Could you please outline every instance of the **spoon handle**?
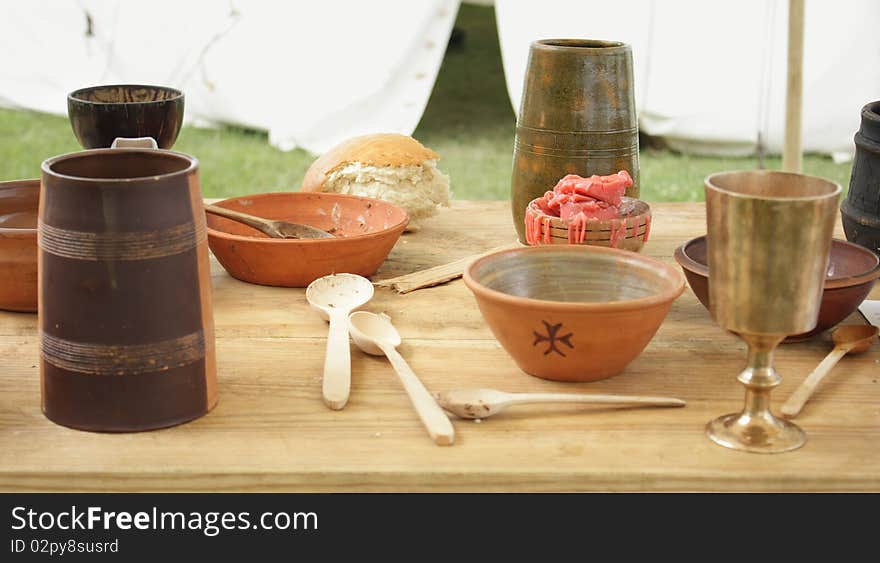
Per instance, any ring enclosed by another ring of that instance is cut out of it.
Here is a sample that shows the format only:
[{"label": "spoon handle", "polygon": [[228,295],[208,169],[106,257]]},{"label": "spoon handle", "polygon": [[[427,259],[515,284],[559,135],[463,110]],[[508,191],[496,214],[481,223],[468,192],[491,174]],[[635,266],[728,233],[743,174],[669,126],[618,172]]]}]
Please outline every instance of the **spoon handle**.
[{"label": "spoon handle", "polygon": [[280,238],[279,234],[269,220],[267,220],[214,205],[205,204],[204,208],[206,212],[233,220],[245,224],[254,228],[273,238]]},{"label": "spoon handle", "polygon": [[792,418],[798,415],[805,404],[815,391],[818,385],[844,355],[848,352],[848,348],[841,346],[836,346],[818,365],[806,378],[782,406],[780,410],[783,416],[787,418]]},{"label": "spoon handle", "polygon": [[616,404],[648,407],[652,406],[665,407],[682,407],[686,405],[685,401],[675,398],[643,396],[633,396],[586,394],[538,393],[518,393],[509,395],[509,404],[544,403],[578,403],[601,404]]},{"label": "spoon handle", "polygon": [[383,346],[383,350],[394,368],[411,400],[416,411],[432,439],[437,445],[451,445],[454,441],[454,429],[448,417],[443,411],[432,396],[396,349],[390,346]]},{"label": "spoon handle", "polygon": [[346,315],[342,312],[329,314],[329,330],[327,342],[322,388],[324,402],[330,409],[337,410],[343,409],[349,399],[351,380],[351,375],[348,323]]}]

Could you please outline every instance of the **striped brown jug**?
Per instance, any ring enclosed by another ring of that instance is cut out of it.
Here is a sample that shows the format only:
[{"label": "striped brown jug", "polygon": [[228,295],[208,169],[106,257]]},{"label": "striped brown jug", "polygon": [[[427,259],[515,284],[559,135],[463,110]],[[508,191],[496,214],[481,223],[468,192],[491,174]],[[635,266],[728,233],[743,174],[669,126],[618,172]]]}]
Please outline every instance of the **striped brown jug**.
[{"label": "striped brown jug", "polygon": [[181,153],[144,148],[92,149],[51,158],[42,163],[42,193],[39,211],[39,323],[41,350],[42,411],[57,424],[85,430],[116,432],[141,431],[174,425],[205,415],[217,402],[213,323],[208,250],[197,159]]}]

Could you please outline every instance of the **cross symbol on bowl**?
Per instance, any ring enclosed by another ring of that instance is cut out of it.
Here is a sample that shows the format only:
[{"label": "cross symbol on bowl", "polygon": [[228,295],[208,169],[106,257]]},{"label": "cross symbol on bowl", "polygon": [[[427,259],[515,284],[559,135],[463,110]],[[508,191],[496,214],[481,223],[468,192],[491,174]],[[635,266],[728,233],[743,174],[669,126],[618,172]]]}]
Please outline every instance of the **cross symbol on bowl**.
[{"label": "cross symbol on bowl", "polygon": [[557,342],[564,344],[573,350],[574,347],[570,340],[573,335],[571,332],[560,336],[558,333],[562,327],[562,323],[552,325],[546,321],[542,321],[546,330],[546,335],[533,331],[535,338],[533,345],[534,347],[543,342],[547,342],[548,346],[544,353],[545,356],[554,351],[563,357],[567,357],[557,346]]}]

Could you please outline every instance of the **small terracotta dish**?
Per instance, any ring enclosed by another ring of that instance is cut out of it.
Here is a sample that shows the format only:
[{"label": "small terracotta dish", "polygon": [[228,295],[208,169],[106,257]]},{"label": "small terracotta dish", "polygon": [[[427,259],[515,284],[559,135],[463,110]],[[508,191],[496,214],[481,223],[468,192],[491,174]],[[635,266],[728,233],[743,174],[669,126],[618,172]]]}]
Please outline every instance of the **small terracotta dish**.
[{"label": "small terracotta dish", "polygon": [[251,227],[214,215],[207,215],[209,246],[220,264],[235,278],[257,284],[290,287],[305,287],[322,276],[337,273],[352,273],[367,277],[376,272],[391,250],[408,223],[408,216],[402,208],[380,200],[343,194],[297,192],[293,193],[270,193],[233,198],[219,202],[214,205],[269,219],[296,222],[332,232],[338,238],[326,239],[289,239],[271,238]]},{"label": "small terracotta dish", "polygon": [[649,205],[638,199],[623,196],[620,208],[620,217],[609,220],[593,220],[586,223],[583,228],[571,226],[561,218],[545,214],[537,206],[538,198],[530,202],[525,213],[526,239],[530,245],[555,244],[578,244],[616,248],[634,251],[639,251],[647,241],[650,235],[651,213]]},{"label": "small terracotta dish", "polygon": [[677,269],[654,259],[630,251],[582,245],[549,245],[504,250],[487,255],[472,262],[464,272],[464,281],[474,294],[483,316],[498,341],[524,372],[543,378],[564,381],[593,381],[618,374],[641,353],[658,329],[675,299],[683,292],[685,279]]},{"label": "small terracotta dish", "polygon": [[[829,264],[816,328],[809,332],[788,337],[786,341],[797,341],[809,338],[834,327],[855,311],[870,292],[880,274],[879,259],[873,252],[856,244],[833,238],[831,248]],[[674,257],[684,272],[690,286],[703,306],[709,309],[708,268],[706,236],[701,236],[686,242],[675,250]]]},{"label": "small terracotta dish", "polygon": [[76,90],[68,95],[68,116],[75,135],[84,148],[109,148],[116,137],[134,138],[147,136],[155,139],[159,148],[167,149],[173,146],[181,129],[184,113],[184,94],[178,90],[162,86],[140,85],[103,85]]},{"label": "small terracotta dish", "polygon": [[37,218],[40,189],[40,179],[0,182],[0,309],[21,312],[36,312],[38,283],[37,272]]}]

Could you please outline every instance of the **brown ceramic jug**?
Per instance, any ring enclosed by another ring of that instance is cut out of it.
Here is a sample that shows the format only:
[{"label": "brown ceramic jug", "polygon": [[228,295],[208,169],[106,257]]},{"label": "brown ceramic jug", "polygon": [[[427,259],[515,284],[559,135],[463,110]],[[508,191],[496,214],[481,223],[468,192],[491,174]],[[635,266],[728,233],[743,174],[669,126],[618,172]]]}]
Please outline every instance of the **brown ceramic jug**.
[{"label": "brown ceramic jug", "polygon": [[42,404],[45,415],[56,423],[85,430],[119,432],[147,430],[174,425],[202,416],[217,403],[213,324],[208,250],[197,159],[172,151],[137,148],[112,148],[81,151],[48,159],[42,165],[42,193],[39,212],[39,325],[41,341]]},{"label": "brown ceramic jug", "polygon": [[848,240],[880,254],[880,100],[864,105],[861,112],[861,126],[854,138],[856,150],[847,197],[841,205],[842,223]]},{"label": "brown ceramic jug", "polygon": [[521,105],[516,128],[511,200],[513,217],[520,242],[526,243],[524,224],[525,210],[529,202],[554,187],[560,178],[568,174],[577,174],[583,176],[613,174],[626,169],[633,178],[633,185],[625,195],[638,198],[639,192],[638,131],[634,98],[631,47],[622,43],[596,40],[550,39],[532,43],[525,75]]}]

